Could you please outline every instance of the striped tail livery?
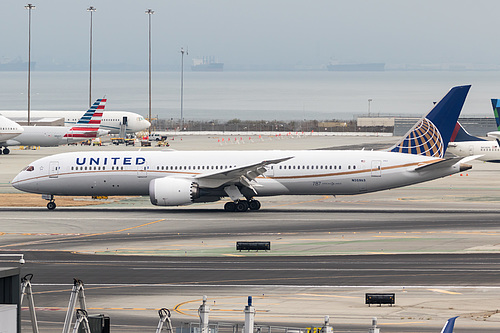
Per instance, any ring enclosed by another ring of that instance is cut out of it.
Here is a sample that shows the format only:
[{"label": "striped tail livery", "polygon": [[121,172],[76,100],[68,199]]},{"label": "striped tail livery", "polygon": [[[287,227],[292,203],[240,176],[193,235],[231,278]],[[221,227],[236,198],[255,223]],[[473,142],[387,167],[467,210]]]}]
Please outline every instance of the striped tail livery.
[{"label": "striped tail livery", "polygon": [[453,87],[433,108],[433,109],[411,128],[406,134],[403,139],[389,150],[395,152],[443,158],[450,140],[470,87],[470,85]]},{"label": "striped tail livery", "polygon": [[68,132],[64,137],[79,138],[85,139],[90,138],[97,138],[105,106],[107,99],[103,98],[101,99],[97,99],[94,103],[85,113],[79,120]]}]

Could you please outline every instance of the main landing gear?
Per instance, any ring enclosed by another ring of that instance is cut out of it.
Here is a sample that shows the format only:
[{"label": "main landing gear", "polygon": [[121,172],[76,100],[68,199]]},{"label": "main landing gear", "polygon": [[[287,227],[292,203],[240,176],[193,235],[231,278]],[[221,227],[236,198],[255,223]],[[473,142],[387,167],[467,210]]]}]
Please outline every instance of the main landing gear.
[{"label": "main landing gear", "polygon": [[10,150],[6,147],[3,148],[3,150],[1,146],[0,149],[0,154],[2,154],[2,153],[6,155],[10,153]]},{"label": "main landing gear", "polygon": [[252,199],[250,200],[239,200],[232,202],[227,202],[224,206],[224,210],[228,212],[244,212],[250,209],[251,210],[258,210],[261,208],[261,204],[258,200]]},{"label": "main landing gear", "polygon": [[54,210],[56,207],[55,198],[54,200],[54,195],[42,195],[42,199],[48,200],[47,207],[50,210]]}]

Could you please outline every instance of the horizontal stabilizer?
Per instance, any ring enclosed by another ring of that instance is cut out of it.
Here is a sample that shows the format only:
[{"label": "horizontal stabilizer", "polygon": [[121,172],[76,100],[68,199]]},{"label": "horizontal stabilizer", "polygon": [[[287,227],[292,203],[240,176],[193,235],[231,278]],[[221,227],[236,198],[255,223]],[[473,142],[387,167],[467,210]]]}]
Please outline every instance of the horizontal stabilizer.
[{"label": "horizontal stabilizer", "polygon": [[419,172],[425,171],[425,172],[437,170],[445,168],[449,168],[455,166],[453,165],[460,164],[460,171],[464,171],[470,169],[472,166],[464,163],[466,163],[473,160],[478,158],[483,155],[473,155],[475,156],[460,157],[456,157],[438,161],[433,163],[423,165],[418,167],[413,170]]}]

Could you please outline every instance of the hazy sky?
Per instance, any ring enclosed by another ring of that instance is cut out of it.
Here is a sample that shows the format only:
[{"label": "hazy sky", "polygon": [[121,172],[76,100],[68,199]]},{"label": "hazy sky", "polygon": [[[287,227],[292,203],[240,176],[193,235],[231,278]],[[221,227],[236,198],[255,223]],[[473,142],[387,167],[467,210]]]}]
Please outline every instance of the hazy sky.
[{"label": "hazy sky", "polygon": [[[500,65],[498,21],[500,1],[488,0],[423,0],[419,1],[387,0],[368,1],[354,0],[300,0],[214,0],[208,1],[178,0],[144,1],[122,0],[118,1],[104,0],[83,1],[79,0],[32,0],[35,7],[32,18],[32,59],[40,65],[48,63],[84,64],[88,62],[90,14],[85,10],[91,5],[98,9],[94,14],[94,63],[124,63],[147,67],[147,46],[148,18],[144,11],[151,7],[155,12],[152,18],[153,63],[180,64],[179,48],[188,46],[190,54],[186,60],[189,65],[193,56],[214,55],[227,65],[324,65],[331,59],[347,62],[384,62],[388,64],[446,63],[490,64]],[[3,0],[0,15],[0,57],[27,59],[28,29],[28,12],[20,0]]]}]

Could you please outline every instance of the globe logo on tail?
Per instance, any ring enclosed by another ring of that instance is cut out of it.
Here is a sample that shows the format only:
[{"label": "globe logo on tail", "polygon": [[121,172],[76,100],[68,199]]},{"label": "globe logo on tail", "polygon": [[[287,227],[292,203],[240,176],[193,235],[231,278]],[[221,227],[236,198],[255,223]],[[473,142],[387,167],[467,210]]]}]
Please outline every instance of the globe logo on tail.
[{"label": "globe logo on tail", "polygon": [[423,118],[404,139],[391,150],[393,152],[407,153],[442,158],[444,155],[444,145],[441,134],[436,126],[427,118]]}]

